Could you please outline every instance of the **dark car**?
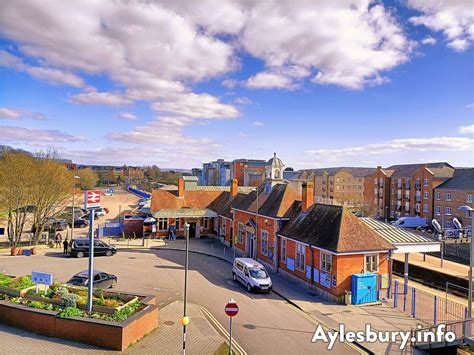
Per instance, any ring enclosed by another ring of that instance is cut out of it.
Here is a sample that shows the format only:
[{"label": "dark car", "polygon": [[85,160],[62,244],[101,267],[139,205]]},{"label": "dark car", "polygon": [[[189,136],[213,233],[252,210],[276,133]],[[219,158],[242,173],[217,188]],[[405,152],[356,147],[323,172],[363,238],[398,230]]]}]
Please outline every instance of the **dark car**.
[{"label": "dark car", "polygon": [[[89,225],[89,221],[81,218],[82,219],[75,219],[74,222],[74,228],[84,228],[88,226]],[[68,223],[70,224],[68,225],[72,227],[72,223]]]},{"label": "dark car", "polygon": [[[103,272],[102,271],[94,270],[93,273],[93,288],[97,288],[104,289],[111,288],[115,286],[117,282],[117,276]],[[89,271],[85,270],[73,276],[67,283],[68,284],[76,286],[88,286],[89,282],[88,272]]]},{"label": "dark car", "polygon": [[[71,251],[71,256],[81,258],[89,255],[89,238],[79,238],[73,240]],[[94,239],[94,256],[102,256],[100,255],[111,256],[117,253],[117,249],[113,246],[109,245],[104,242],[100,240]]]}]

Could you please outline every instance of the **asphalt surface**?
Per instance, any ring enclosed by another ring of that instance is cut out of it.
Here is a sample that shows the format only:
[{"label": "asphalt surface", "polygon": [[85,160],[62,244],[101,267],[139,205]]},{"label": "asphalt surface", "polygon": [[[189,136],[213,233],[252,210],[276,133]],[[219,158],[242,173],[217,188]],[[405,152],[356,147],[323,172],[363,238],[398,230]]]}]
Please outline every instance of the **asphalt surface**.
[{"label": "asphalt surface", "polygon": [[[234,319],[233,326],[234,337],[249,354],[285,354],[296,353],[303,354],[328,352],[324,343],[310,343],[316,327],[313,321],[275,294],[258,294],[248,293],[242,285],[233,281],[231,275],[231,265],[212,257],[190,253],[190,258],[188,286],[188,301],[205,306],[219,322],[227,329],[229,320],[224,311],[225,305],[230,298],[234,298],[239,304],[240,312]],[[184,272],[184,252],[169,250],[120,250],[114,257],[95,257],[95,269],[118,275],[117,290],[150,294],[157,294],[157,304],[161,307],[183,298]],[[0,271],[18,275],[30,273],[34,271],[52,272],[56,280],[66,281],[74,274],[87,268],[88,259],[75,259],[62,256],[60,252],[30,257],[16,257],[0,256]],[[338,354],[358,353],[346,344],[337,343],[332,352]]]}]

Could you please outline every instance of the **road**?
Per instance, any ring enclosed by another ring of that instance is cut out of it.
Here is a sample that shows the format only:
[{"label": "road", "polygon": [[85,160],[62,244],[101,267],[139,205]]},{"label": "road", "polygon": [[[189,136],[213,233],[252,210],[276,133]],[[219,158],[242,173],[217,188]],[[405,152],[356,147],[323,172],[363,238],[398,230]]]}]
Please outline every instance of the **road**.
[{"label": "road", "polygon": [[[325,353],[327,352],[325,343],[310,343],[316,326],[313,322],[275,294],[252,294],[247,292],[242,285],[235,283],[231,277],[231,265],[215,258],[196,254],[190,254],[189,288],[188,293],[189,301],[206,307],[224,327],[228,327],[228,318],[224,312],[225,303],[232,297],[239,303],[240,311],[234,320],[233,332],[236,339],[249,354]],[[99,257],[95,259],[95,268],[118,276],[117,290],[153,294],[157,295],[157,304],[161,307],[182,298],[184,279],[183,265],[184,253],[171,250],[120,250],[114,257]],[[18,275],[28,274],[33,270],[53,273],[56,280],[65,281],[75,273],[87,269],[87,259],[75,259],[64,257],[58,253],[49,253],[32,257],[16,257],[0,256],[0,271]],[[346,344],[338,343],[332,351],[337,354],[341,353],[348,354],[357,352]]]}]

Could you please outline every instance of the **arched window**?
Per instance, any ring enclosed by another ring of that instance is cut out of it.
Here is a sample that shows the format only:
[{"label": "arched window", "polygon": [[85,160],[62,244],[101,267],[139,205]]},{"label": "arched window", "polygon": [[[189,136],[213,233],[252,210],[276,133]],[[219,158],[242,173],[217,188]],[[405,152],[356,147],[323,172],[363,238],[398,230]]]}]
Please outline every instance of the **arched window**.
[{"label": "arched window", "polygon": [[277,168],[275,171],[275,179],[279,179],[280,177],[279,171]]}]

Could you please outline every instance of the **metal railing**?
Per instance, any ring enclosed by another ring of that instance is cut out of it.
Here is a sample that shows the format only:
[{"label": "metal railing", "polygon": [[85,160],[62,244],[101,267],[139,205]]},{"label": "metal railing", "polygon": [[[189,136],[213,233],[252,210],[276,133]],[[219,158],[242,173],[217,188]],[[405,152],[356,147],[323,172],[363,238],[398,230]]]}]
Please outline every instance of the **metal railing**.
[{"label": "metal railing", "polygon": [[429,344],[441,343],[445,346],[449,346],[457,340],[463,343],[467,341],[474,341],[474,320],[471,318],[444,323],[445,327],[442,331],[445,335],[448,331],[454,333],[455,338],[448,342],[446,338],[443,338],[440,342],[436,335],[440,329],[438,325],[428,327],[419,329],[417,328],[411,331],[412,346],[431,345]]}]

